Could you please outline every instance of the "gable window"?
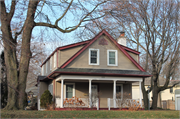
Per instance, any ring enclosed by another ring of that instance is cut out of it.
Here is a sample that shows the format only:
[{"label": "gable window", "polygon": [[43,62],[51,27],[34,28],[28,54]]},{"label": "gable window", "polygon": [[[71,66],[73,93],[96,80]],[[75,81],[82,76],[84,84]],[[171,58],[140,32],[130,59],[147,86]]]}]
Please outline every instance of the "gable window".
[{"label": "gable window", "polygon": [[99,65],[99,49],[89,49],[89,65]]},{"label": "gable window", "polygon": [[67,98],[71,98],[75,96],[75,84],[73,83],[66,83],[65,88],[65,97]]},{"label": "gable window", "polygon": [[108,50],[107,53],[107,64],[110,66],[118,66],[117,61],[117,50]]}]

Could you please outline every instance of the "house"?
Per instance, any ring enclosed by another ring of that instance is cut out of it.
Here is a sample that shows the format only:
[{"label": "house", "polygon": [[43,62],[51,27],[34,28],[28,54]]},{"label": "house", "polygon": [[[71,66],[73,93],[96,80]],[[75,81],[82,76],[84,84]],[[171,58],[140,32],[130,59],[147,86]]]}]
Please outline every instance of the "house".
[{"label": "house", "polygon": [[[126,40],[123,31],[120,37],[116,41],[107,31],[103,30],[90,40],[85,41],[72,44],[65,46],[59,47],[42,63],[41,68],[41,76],[38,77],[38,109],[41,110],[40,103],[40,98],[43,92],[48,89],[52,94],[56,104],[56,108],[63,108],[72,106],[65,101],[74,97],[78,97],[83,103],[82,107],[90,107],[94,106],[98,109],[105,108],[114,108],[118,107],[116,103],[116,94],[121,92],[121,99],[124,93],[129,93],[129,99],[132,100],[132,82],[138,82],[140,90],[141,88],[141,81],[146,77],[152,76],[144,70],[139,64],[139,56],[140,52],[136,51],[125,46],[126,44]],[[141,90],[140,91],[139,103],[142,107],[142,99]],[[91,94],[100,94],[96,97]],[[95,104],[93,102],[96,98],[97,100]]]},{"label": "house", "polygon": [[[168,86],[173,86],[174,84],[179,82],[179,84],[171,88],[169,88],[165,90],[160,92],[158,96],[159,96],[158,98],[158,102],[157,106],[161,108],[168,109],[176,110],[180,110],[180,98],[179,100],[180,96],[180,95],[177,94],[180,94],[180,81],[178,80],[172,80],[170,81]],[[135,83],[132,83],[132,95],[133,93],[132,98],[135,99],[139,99],[139,93],[137,93],[139,90],[139,85],[136,81]],[[150,77],[146,79],[144,84],[146,89],[151,86],[151,77]],[[165,83],[166,79],[160,76],[159,79],[159,86],[163,86]],[[150,103],[151,106],[152,99],[151,96],[152,98],[152,90],[149,95]],[[176,105],[178,105],[179,103],[179,106]],[[177,92],[179,93],[176,93]]]}]

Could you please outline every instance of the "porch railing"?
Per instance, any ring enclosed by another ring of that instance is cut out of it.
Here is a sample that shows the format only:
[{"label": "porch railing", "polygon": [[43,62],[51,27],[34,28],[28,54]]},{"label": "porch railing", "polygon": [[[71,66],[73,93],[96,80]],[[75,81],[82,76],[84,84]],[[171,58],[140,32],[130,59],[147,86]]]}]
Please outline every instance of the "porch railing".
[{"label": "porch railing", "polygon": [[140,100],[138,99],[116,99],[108,98],[107,100],[108,110],[110,110],[110,108],[125,108],[134,107],[138,107],[138,106],[142,107],[141,103],[140,105]]},{"label": "porch railing", "polygon": [[[78,100],[74,98],[70,98],[66,99],[63,99],[63,107],[82,107],[80,108],[86,107],[90,107],[90,102],[88,98],[78,98]],[[56,104],[57,109],[58,108],[62,107],[61,104],[61,98],[56,98],[56,102],[55,100]],[[93,105],[93,107],[96,107],[98,111],[99,109],[99,100],[97,97],[96,101],[97,100]]]}]

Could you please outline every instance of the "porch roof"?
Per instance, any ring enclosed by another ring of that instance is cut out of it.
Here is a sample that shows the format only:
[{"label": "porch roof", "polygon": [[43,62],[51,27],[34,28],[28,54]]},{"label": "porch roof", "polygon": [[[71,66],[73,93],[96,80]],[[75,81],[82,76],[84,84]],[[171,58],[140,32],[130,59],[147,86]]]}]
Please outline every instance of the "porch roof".
[{"label": "porch roof", "polygon": [[107,69],[96,69],[80,68],[66,68],[62,69],[58,69],[53,72],[46,77],[45,79],[49,78],[50,79],[54,79],[59,76],[64,74],[69,75],[84,75],[103,76],[101,75],[106,76],[116,76],[131,77],[150,77],[151,75],[149,73],[141,71],[129,70],[123,70]]}]

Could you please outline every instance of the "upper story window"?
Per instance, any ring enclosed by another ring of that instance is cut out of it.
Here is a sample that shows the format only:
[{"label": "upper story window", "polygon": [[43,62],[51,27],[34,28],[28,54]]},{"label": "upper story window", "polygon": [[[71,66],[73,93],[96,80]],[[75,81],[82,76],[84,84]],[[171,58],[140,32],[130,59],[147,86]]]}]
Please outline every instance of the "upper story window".
[{"label": "upper story window", "polygon": [[89,49],[89,65],[99,65],[99,49]]},{"label": "upper story window", "polygon": [[43,77],[44,73],[44,64],[41,68],[41,74]]},{"label": "upper story window", "polygon": [[55,52],[54,55],[54,67],[56,67],[57,59],[57,52]]},{"label": "upper story window", "polygon": [[50,71],[52,71],[52,55],[50,58]]},{"label": "upper story window", "polygon": [[108,50],[107,53],[107,64],[110,66],[118,66],[118,62],[116,61],[118,61],[117,56],[118,58],[117,54],[117,50]]}]

